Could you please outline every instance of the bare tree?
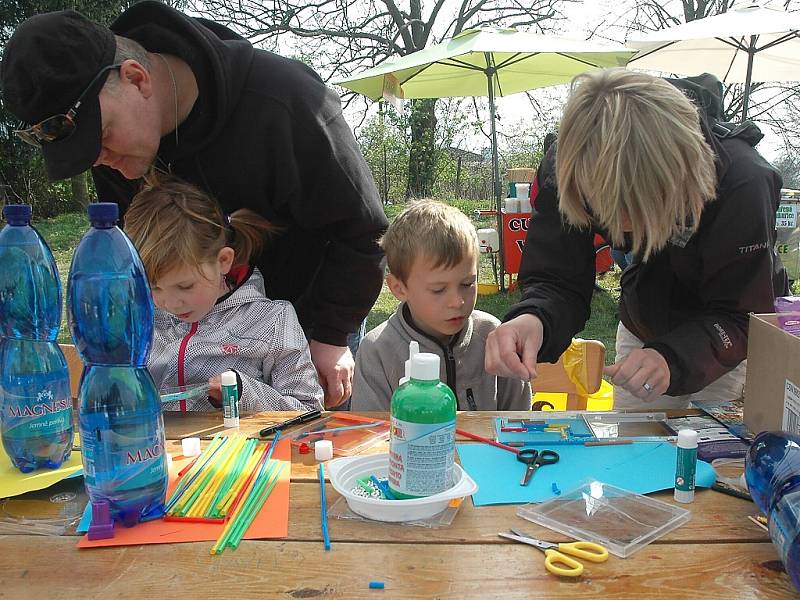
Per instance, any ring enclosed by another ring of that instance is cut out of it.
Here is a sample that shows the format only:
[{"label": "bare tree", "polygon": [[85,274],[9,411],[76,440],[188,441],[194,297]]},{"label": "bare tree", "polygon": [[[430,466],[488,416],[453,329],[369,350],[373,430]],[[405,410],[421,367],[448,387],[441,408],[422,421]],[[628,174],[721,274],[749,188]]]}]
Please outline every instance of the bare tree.
[{"label": "bare tree", "polygon": [[[414,53],[433,43],[471,28],[489,25],[530,29],[541,32],[551,30],[563,16],[561,7],[576,0],[461,0],[447,3],[443,0],[432,0],[425,6],[421,0],[414,0],[401,4],[395,0],[197,0],[195,10],[240,32],[255,43],[285,52],[288,43],[300,41],[295,47],[296,55],[314,66],[326,80],[346,77],[394,58]],[[435,99],[413,101],[410,123],[411,138],[407,195],[429,195],[434,177]],[[353,99],[352,92],[343,96],[346,103]]]}]

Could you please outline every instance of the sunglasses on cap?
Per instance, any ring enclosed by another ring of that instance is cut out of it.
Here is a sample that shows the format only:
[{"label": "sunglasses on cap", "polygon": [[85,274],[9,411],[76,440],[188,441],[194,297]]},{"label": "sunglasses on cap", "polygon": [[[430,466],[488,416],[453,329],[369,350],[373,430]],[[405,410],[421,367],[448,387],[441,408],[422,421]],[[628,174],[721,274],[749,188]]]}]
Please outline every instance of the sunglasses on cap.
[{"label": "sunglasses on cap", "polygon": [[77,126],[76,121],[76,114],[83,101],[99,80],[107,71],[120,68],[122,64],[113,64],[104,67],[99,71],[79,96],[67,113],[54,115],[45,119],[40,122],[25,129],[15,130],[14,132],[22,141],[39,148],[42,144],[65,140],[73,134]]}]

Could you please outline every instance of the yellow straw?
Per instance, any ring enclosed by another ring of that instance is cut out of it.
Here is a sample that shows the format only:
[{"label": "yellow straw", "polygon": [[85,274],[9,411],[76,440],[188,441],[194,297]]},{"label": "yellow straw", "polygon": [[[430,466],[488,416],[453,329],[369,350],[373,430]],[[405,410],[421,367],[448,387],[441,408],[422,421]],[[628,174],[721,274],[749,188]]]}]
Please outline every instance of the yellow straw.
[{"label": "yellow straw", "polygon": [[208,506],[215,495],[220,483],[227,474],[230,467],[246,442],[246,436],[236,436],[229,451],[225,455],[221,463],[215,465],[207,482],[202,488],[191,507],[187,512],[187,516],[202,516]]},{"label": "yellow straw", "polygon": [[225,516],[235,498],[236,498],[250,475],[266,451],[266,445],[261,445],[251,457],[239,477],[218,506],[218,509],[223,516]]},{"label": "yellow straw", "polygon": [[180,502],[175,507],[176,512],[184,516],[194,504],[208,483],[213,477],[217,468],[226,460],[230,453],[231,448],[235,446],[236,440],[225,445],[214,457],[206,466],[205,470],[186,491]]}]

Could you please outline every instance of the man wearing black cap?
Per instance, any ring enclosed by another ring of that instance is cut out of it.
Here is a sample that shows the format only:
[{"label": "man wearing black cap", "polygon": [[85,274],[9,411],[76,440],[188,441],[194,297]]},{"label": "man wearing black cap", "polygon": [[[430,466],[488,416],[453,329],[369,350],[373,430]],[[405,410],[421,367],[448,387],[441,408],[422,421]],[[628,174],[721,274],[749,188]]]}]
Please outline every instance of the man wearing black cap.
[{"label": "man wearing black cap", "polygon": [[126,11],[107,30],[72,11],[39,14],[22,23],[6,45],[0,71],[5,108],[24,122],[17,134],[25,141],[41,146],[50,179],[68,178],[91,168],[100,201],[117,201],[124,212],[151,166],[177,175],[215,196],[227,212],[244,207],[256,210],[282,229],[267,245],[256,265],[264,273],[268,297],[291,300],[311,341],[312,356],[326,394],[326,406],[335,406],[349,397],[353,360],[346,344],[347,334],[356,330],[378,295],[382,279],[382,255],[376,242],[387,224],[372,176],[343,117],[338,98],[307,65],[255,48],[246,40],[214,22],[189,17],[159,2],[143,1]]}]

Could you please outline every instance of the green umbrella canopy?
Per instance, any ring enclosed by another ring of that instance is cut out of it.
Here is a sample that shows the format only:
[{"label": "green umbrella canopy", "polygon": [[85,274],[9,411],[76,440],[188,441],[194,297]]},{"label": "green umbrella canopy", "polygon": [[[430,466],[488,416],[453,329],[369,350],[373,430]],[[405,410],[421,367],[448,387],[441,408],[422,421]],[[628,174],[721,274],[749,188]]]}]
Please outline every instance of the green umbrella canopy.
[{"label": "green umbrella canopy", "polygon": [[383,95],[384,89],[401,99],[488,96],[487,76],[492,74],[493,96],[504,96],[536,88],[569,82],[576,75],[591,69],[624,66],[635,52],[621,45],[611,45],[536,34],[507,29],[471,29],[463,32],[450,39],[394,61],[388,62],[336,83],[378,101]]}]

